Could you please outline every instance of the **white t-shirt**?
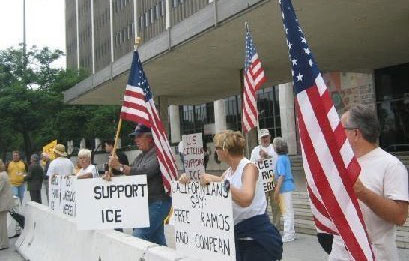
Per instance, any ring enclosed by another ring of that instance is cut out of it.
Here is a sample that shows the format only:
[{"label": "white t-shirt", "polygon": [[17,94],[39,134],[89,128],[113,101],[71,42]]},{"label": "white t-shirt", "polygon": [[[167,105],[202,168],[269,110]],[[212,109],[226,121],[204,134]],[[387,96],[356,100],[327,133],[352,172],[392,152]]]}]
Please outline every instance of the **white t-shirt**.
[{"label": "white t-shirt", "polygon": [[[376,193],[388,199],[403,201],[408,201],[408,172],[404,165],[395,157],[380,148],[377,148],[357,159],[361,167],[361,173],[359,177],[365,187]],[[378,216],[367,206],[363,202],[359,201],[360,206],[375,256],[376,261],[398,261],[399,258],[396,246],[396,226],[382,219]],[[333,247],[329,260],[351,260],[348,253],[345,249],[343,241],[339,236],[334,236]]]},{"label": "white t-shirt", "polygon": [[268,147],[264,147],[261,145],[256,146],[252,151],[250,161],[252,162],[256,162],[261,159],[260,152],[260,150],[262,150],[272,157],[273,167],[273,169],[275,169],[275,165],[278,157],[277,153],[276,153],[272,144],[271,143]]},{"label": "white t-shirt", "polygon": [[[252,217],[258,215],[265,213],[267,205],[263,184],[261,178],[258,178],[256,185],[255,194],[252,203],[247,207],[242,207],[237,204],[233,201],[232,203],[233,209],[233,217],[235,225],[244,220]],[[240,161],[235,172],[232,172],[231,167],[226,171],[225,178],[229,180],[231,185],[235,187],[240,189],[242,186],[242,177],[245,166],[249,163],[252,163],[248,159],[244,158]]]},{"label": "white t-shirt", "polygon": [[63,157],[59,157],[55,159],[50,163],[47,173],[47,176],[51,176],[55,174],[63,176],[68,176],[73,174],[74,172],[74,168],[73,163],[68,159]]},{"label": "white t-shirt", "polygon": [[97,169],[95,165],[90,164],[87,168],[81,168],[77,174],[76,175],[77,177],[81,176],[85,174],[91,173],[93,178],[95,178],[99,176],[98,173]]}]

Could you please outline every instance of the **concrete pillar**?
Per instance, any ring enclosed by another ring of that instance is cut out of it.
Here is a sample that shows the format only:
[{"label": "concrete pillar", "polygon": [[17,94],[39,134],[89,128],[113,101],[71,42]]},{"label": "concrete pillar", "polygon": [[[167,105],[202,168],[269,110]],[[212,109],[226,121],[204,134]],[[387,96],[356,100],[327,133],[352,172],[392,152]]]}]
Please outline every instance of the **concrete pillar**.
[{"label": "concrete pillar", "polygon": [[67,141],[67,153],[70,154],[73,152],[74,148],[74,144],[73,140],[69,140],[71,141]]},{"label": "concrete pillar", "polygon": [[96,138],[94,139],[95,143],[95,149],[96,151],[100,151],[102,150],[102,146],[101,141],[99,138]]},{"label": "concrete pillar", "polygon": [[282,84],[279,85],[279,98],[280,116],[282,137],[287,141],[288,147],[288,155],[296,155],[297,153],[296,128],[295,123],[294,98],[293,85],[290,81],[290,83]]},{"label": "concrete pillar", "polygon": [[168,102],[168,98],[165,96],[157,96],[155,103],[159,112],[159,115],[165,129],[168,136],[169,138],[169,125]]},{"label": "concrete pillar", "polygon": [[169,110],[170,128],[171,143],[176,143],[181,141],[181,137],[180,120],[179,106],[175,105],[169,105]]},{"label": "concrete pillar", "polygon": [[80,142],[80,149],[82,149],[86,148],[86,143],[85,138],[82,138]]},{"label": "concrete pillar", "polygon": [[225,106],[225,101],[224,99],[221,99],[214,101],[214,106],[215,126],[215,132],[217,133],[219,132],[227,129],[226,119]]}]

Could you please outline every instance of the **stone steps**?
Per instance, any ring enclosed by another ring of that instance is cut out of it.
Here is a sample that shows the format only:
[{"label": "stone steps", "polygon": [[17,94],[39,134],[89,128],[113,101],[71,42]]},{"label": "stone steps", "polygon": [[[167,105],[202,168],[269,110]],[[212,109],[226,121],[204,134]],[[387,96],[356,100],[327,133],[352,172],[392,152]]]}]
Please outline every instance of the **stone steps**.
[{"label": "stone steps", "polygon": [[[313,217],[310,208],[308,198],[308,194],[305,192],[293,192],[293,201],[295,216],[295,229],[297,233],[313,235],[317,234],[313,220]],[[400,248],[409,248],[409,218],[404,225],[397,228],[397,246]],[[268,213],[271,213],[270,209]]]}]

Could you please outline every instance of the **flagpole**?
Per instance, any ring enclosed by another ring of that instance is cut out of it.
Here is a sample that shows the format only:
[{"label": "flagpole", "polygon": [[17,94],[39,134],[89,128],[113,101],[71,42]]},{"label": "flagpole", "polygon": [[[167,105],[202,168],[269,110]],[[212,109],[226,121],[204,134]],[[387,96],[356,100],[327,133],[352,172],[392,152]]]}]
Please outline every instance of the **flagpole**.
[{"label": "flagpole", "polygon": [[[119,136],[122,125],[122,119],[120,116],[119,118],[116,135],[115,134],[114,146],[112,152],[112,156],[115,157],[118,144]],[[104,179],[109,181],[111,180],[112,172],[112,168],[113,167],[109,166],[109,170],[107,174],[104,177]],[[140,36],[135,38],[134,51],[136,51],[137,50],[141,40]]]}]

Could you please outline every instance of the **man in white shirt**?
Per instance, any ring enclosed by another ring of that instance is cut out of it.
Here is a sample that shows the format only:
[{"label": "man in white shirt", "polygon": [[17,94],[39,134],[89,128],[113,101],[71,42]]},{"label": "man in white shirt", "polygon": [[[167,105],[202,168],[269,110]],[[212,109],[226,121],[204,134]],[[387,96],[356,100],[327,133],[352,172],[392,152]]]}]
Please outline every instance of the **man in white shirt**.
[{"label": "man in white shirt", "polygon": [[68,159],[66,158],[67,154],[65,150],[65,146],[62,144],[57,144],[54,150],[54,151],[56,158],[50,164],[46,175],[51,178],[56,175],[66,176],[73,175],[74,173],[74,166],[72,162]]},{"label": "man in white shirt", "polygon": [[[274,149],[272,144],[270,144],[271,138],[270,134],[268,129],[260,129],[259,133],[260,141],[260,145],[256,146],[252,151],[250,161],[256,163],[261,162],[266,159],[272,159],[273,163],[273,169],[275,169],[275,163],[277,159],[277,154]],[[274,202],[274,191],[272,190],[266,193],[266,198],[269,202],[272,210],[273,220],[273,224],[278,228],[280,221],[280,216],[281,216],[278,202]]]},{"label": "man in white shirt", "polygon": [[[375,256],[375,260],[380,261],[384,260],[393,261],[399,260],[396,244],[396,225],[403,225],[408,215],[408,173],[405,167],[397,158],[378,147],[377,142],[380,130],[378,120],[373,110],[361,105],[352,108],[343,115],[341,121],[346,133],[348,140],[361,167],[361,172],[359,177],[354,185],[354,190],[359,200],[359,204],[362,212],[370,242]],[[334,236],[334,240],[329,260],[352,260],[345,247],[343,240],[338,236]]]}]

